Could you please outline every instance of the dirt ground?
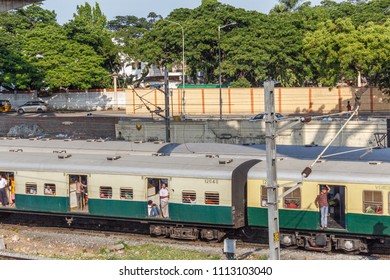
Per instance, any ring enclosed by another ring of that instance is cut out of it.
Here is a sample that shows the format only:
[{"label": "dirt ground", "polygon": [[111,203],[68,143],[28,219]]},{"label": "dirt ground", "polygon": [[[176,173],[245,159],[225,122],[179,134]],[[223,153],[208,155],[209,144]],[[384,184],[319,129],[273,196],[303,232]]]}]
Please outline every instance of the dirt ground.
[{"label": "dirt ground", "polygon": [[[146,244],[151,244],[162,245],[162,239],[151,238],[147,236],[138,236],[122,234],[101,233],[66,229],[44,228],[33,228],[24,226],[12,225],[0,225],[0,238],[6,247],[6,251],[30,256],[43,258],[68,259],[103,259],[108,255],[111,257],[119,256],[124,253],[124,246],[140,246]],[[307,252],[300,250],[289,250],[281,249],[281,259],[288,260],[317,260],[328,259],[335,260],[339,259],[354,260],[360,260],[369,259],[369,257],[363,256],[354,256],[342,254],[331,254],[312,252]],[[179,242],[172,241],[168,239],[164,239],[164,246],[170,246],[178,249],[196,251],[209,255],[216,256],[222,259],[227,259],[223,253],[223,243],[216,244]],[[249,247],[237,246],[236,253],[236,258],[245,260],[258,259],[266,259],[269,251],[261,246],[254,245]]]}]

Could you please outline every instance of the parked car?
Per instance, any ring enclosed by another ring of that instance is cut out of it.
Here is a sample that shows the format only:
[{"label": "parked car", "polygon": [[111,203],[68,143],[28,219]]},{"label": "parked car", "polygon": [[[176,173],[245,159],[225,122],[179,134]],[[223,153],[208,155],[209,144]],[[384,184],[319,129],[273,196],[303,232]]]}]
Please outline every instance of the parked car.
[{"label": "parked car", "polygon": [[8,112],[11,108],[11,104],[9,100],[0,100],[0,112]]},{"label": "parked car", "polygon": [[[258,114],[250,119],[250,121],[260,121],[265,120],[265,115],[267,114],[263,113],[259,113],[261,114]],[[279,113],[275,113],[276,120],[277,119],[282,119],[286,118],[285,116]]]},{"label": "parked car", "polygon": [[20,114],[22,114],[28,112],[36,112],[40,113],[47,112],[48,108],[46,103],[42,101],[29,101],[24,104],[18,107],[16,111]]}]

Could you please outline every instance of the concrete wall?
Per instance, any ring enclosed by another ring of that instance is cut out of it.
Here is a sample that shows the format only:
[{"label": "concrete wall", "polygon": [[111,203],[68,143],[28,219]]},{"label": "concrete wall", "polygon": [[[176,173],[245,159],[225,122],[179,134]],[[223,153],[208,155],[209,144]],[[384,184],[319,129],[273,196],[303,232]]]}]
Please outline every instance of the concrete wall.
[{"label": "concrete wall", "polygon": [[[246,144],[261,144],[265,143],[265,122],[251,122],[247,120],[241,120],[221,121],[210,120],[192,122],[194,121],[171,122],[171,142],[176,143],[223,143]],[[327,145],[336,135],[339,130],[346,121],[315,121],[305,124],[298,124],[294,128],[286,130],[277,137],[277,144],[302,145],[316,144],[319,145]],[[343,131],[336,139],[332,146],[344,146],[365,147],[376,143],[374,133],[387,133],[386,118],[366,121],[355,120],[350,122]],[[136,120],[124,119],[119,121],[116,127],[117,138],[120,131],[120,136],[129,141],[146,141],[165,140],[165,126],[164,122],[147,122],[140,119]],[[279,128],[287,124],[285,123],[279,123]]]},{"label": "concrete wall", "polygon": [[114,109],[125,109],[126,105],[126,93],[122,90],[118,90],[116,94],[113,90],[104,90],[96,92],[65,92],[55,93],[48,97],[38,97],[36,93],[0,93],[0,99],[6,99],[10,101],[13,109],[23,104],[28,101],[37,99],[47,101],[50,110],[67,110],[86,111]]},{"label": "concrete wall", "polygon": [[[352,107],[355,103],[355,93],[362,89],[361,106],[361,111],[366,112],[387,112],[390,110],[389,97],[383,94],[379,89],[369,88],[361,88],[342,87],[340,88],[275,88],[275,111],[286,114],[303,113],[328,113],[341,112],[346,110],[347,101],[350,101]],[[173,89],[170,100],[170,107],[171,115],[179,115],[188,114],[195,115],[199,114],[212,115],[219,115],[220,110],[219,95],[219,89],[185,89],[185,101],[184,112],[182,109],[182,101],[183,93],[181,89]],[[260,88],[224,88],[222,91],[222,107],[223,115],[236,114],[247,115],[259,113],[264,111],[264,89]],[[145,103],[153,110],[155,109],[152,104],[164,108],[164,93],[155,89],[135,89],[133,90],[127,90],[126,99],[126,114],[133,115],[149,113],[145,105],[138,96],[141,96],[148,101]]]},{"label": "concrete wall", "polygon": [[37,117],[33,118],[24,115],[14,116],[5,114],[0,117],[0,136],[13,136],[29,138],[30,137],[70,138],[80,139],[97,138],[106,138],[115,139],[116,135],[115,126],[118,122],[118,117],[57,117],[50,118],[44,117]]}]

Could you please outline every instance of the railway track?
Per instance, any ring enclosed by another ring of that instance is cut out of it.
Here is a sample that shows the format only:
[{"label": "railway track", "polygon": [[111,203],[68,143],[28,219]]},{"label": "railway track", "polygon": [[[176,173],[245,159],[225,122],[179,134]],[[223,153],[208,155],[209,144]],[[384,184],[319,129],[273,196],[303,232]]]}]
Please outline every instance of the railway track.
[{"label": "railway track", "polygon": [[[120,243],[126,244],[128,246],[138,246],[142,244],[153,244],[167,246],[185,250],[197,251],[204,252],[211,255],[219,255],[224,259],[223,250],[223,243],[211,242],[174,240],[162,237],[154,237],[137,233],[120,232],[67,228],[45,227],[33,225],[2,224],[0,231],[0,235],[7,236],[10,250],[6,251],[0,251],[0,257],[4,259],[42,259],[35,256],[42,255],[50,256],[60,252],[67,254],[70,259],[78,259],[83,252],[89,252],[92,247],[97,249],[114,247]],[[367,255],[351,255],[335,253],[329,253],[311,252],[298,249],[291,249],[283,248],[281,251],[281,259],[286,260],[384,260],[390,259],[390,255],[381,255],[377,254]],[[241,260],[252,259],[266,259],[268,255],[268,244],[249,243],[237,240],[236,245],[236,258]],[[11,239],[17,239],[16,243]],[[14,238],[16,234],[19,238]],[[10,252],[15,254],[7,254]],[[1,253],[5,253],[3,257]]]}]

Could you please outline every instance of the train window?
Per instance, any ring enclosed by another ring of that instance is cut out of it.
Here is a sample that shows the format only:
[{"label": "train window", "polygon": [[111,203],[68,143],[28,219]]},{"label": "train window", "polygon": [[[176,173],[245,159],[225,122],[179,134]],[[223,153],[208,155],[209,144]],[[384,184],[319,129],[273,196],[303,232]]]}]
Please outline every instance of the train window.
[{"label": "train window", "polygon": [[37,184],[35,183],[26,183],[26,194],[31,194],[36,195],[37,193]]},{"label": "train window", "polygon": [[388,198],[388,204],[389,202],[388,209],[390,215],[390,193],[389,191]]},{"label": "train window", "polygon": [[112,187],[102,186],[100,188],[100,198],[107,199],[111,199],[112,197]]},{"label": "train window", "polygon": [[54,184],[44,184],[44,195],[55,195],[56,193],[56,185]]},{"label": "train window", "polygon": [[265,185],[262,185],[261,188],[261,207],[267,207],[267,200],[268,202],[267,195],[267,190]]},{"label": "train window", "polygon": [[123,199],[129,200],[133,200],[133,189],[131,188],[120,188],[120,198]]},{"label": "train window", "polygon": [[383,205],[382,192],[380,191],[363,191],[363,213],[382,214],[383,212]]},{"label": "train window", "polygon": [[193,191],[183,191],[182,194],[182,202],[185,203],[195,203],[196,201],[196,193]]},{"label": "train window", "polygon": [[205,204],[210,204],[219,205],[219,193],[213,192],[206,192],[205,195]]},{"label": "train window", "polygon": [[[301,208],[301,190],[298,188],[293,191],[285,196],[283,204],[284,208]],[[292,188],[284,188],[284,192],[288,191],[288,190]]]}]

